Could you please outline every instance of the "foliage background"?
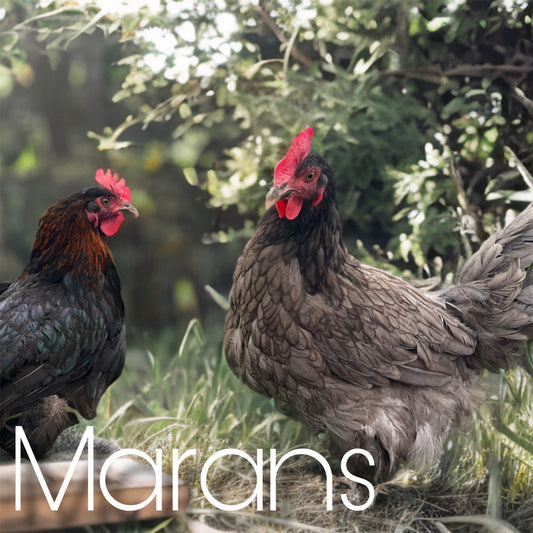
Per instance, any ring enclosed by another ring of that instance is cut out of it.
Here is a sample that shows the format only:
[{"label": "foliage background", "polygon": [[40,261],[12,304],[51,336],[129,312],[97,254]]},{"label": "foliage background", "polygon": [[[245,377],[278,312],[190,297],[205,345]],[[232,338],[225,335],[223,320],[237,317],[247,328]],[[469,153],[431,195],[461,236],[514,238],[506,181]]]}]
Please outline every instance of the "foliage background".
[{"label": "foliage background", "polygon": [[242,1],[196,2],[30,2],[4,0],[1,23],[0,103],[4,126],[1,133],[2,217],[2,277],[14,277],[27,260],[39,214],[58,197],[90,183],[95,167],[110,166],[128,179],[143,215],[138,224],[130,223],[112,245],[121,261],[131,329],[156,331],[210,311],[210,301],[202,287],[207,283],[227,294],[235,258],[256,223],[274,168],[293,135],[308,125],[315,127],[314,148],[328,156],[337,172],[346,239],[352,250],[363,247],[380,262],[387,253],[397,269],[427,276],[442,264],[443,273],[453,272],[463,251],[457,232],[464,234],[463,246],[482,237],[501,221],[507,207],[522,208],[509,200],[529,201],[527,169],[531,168],[533,132],[531,10],[526,1],[415,1],[303,2],[298,8],[285,2]]},{"label": "foliage background", "polygon": [[[177,365],[174,356],[191,319],[198,318],[203,327],[205,349],[191,350],[190,374],[212,387],[240,387],[226,375],[218,381],[203,367],[211,361],[218,372],[224,312],[204,287],[208,285],[224,298],[230,290],[233,267],[260,214],[275,166],[295,134],[310,124],[315,130],[313,148],[325,154],[336,170],[346,244],[357,257],[408,277],[450,279],[462,257],[476,249],[480,241],[533,198],[533,83],[532,6],[523,0],[372,0],[347,1],[307,0],[296,5],[283,0],[151,1],[50,1],[2,0],[0,7],[0,259],[0,279],[14,279],[26,264],[40,214],[59,198],[91,184],[96,167],[109,167],[127,179],[142,217],[126,222],[111,243],[121,273],[127,310],[131,373],[125,375],[119,397],[125,401],[138,388],[148,350],[163,364]],[[524,409],[518,413],[498,403],[500,430],[523,435],[532,424],[530,379],[521,375],[500,397]],[[151,381],[160,405],[172,408],[157,371]],[[493,445],[494,426],[479,432],[479,452]],[[199,390],[177,381],[174,385],[194,397]],[[219,414],[226,421],[235,404],[228,403]],[[531,487],[531,466],[524,484]],[[503,485],[511,487],[512,470]],[[224,434],[235,427],[229,421]]]}]

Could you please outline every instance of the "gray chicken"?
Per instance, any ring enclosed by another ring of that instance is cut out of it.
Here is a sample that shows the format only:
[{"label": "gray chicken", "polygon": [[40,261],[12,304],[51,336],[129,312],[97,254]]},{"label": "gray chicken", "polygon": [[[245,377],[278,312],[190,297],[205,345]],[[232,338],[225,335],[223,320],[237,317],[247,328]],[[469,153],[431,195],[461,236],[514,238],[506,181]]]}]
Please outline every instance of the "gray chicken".
[{"label": "gray chicken", "polygon": [[[526,270],[533,260],[533,207],[528,207],[503,230],[489,238],[461,268],[454,285],[440,292],[424,292],[390,273],[361,263],[347,252],[342,240],[333,170],[321,156],[309,151],[313,130],[309,127],[295,138],[286,156],[275,166],[274,185],[266,197],[266,211],[236,265],[226,322],[224,344],[227,361],[235,374],[252,389],[274,399],[280,410],[327,436],[331,451],[340,457],[353,447],[368,450],[376,462],[370,473],[376,481],[387,480],[403,465],[419,467],[433,463],[450,433],[472,414],[481,399],[478,372],[484,368],[494,371],[511,367],[524,353],[525,342],[533,333],[533,289],[525,283]],[[369,464],[363,459],[360,471]]]}]

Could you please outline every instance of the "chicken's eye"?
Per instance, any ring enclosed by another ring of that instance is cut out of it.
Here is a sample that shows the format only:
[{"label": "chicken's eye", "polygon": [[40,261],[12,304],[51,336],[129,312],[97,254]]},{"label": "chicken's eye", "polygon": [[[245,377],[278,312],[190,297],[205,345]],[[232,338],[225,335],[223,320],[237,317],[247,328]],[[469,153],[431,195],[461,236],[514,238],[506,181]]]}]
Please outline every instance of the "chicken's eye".
[{"label": "chicken's eye", "polygon": [[310,170],[312,171],[307,172],[305,176],[305,181],[310,182],[314,180],[316,176],[316,171],[314,170]]},{"label": "chicken's eye", "polygon": [[102,205],[106,206],[107,205],[110,203],[110,199],[106,197],[103,197],[101,200]]}]

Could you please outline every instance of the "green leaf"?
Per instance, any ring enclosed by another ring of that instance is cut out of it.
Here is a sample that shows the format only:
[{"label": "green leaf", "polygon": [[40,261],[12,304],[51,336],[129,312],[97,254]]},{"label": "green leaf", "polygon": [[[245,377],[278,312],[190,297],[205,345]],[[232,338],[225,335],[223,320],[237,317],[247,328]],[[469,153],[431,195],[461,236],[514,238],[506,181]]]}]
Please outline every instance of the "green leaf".
[{"label": "green leaf", "polygon": [[27,146],[20,154],[17,160],[13,163],[13,167],[16,172],[22,175],[28,174],[30,172],[36,167],[37,163],[37,158],[35,150],[33,146]]},{"label": "green leaf", "polygon": [[187,167],[182,169],[186,179],[189,184],[193,186],[198,186],[199,182],[198,180],[198,176],[195,168],[193,167]]},{"label": "green leaf", "polygon": [[489,193],[486,197],[487,201],[503,200],[509,201],[524,202],[529,203],[533,202],[533,191],[517,191],[503,190]]},{"label": "green leaf", "polygon": [[517,445],[521,447],[533,456],[533,443],[525,438],[519,435],[502,422],[498,420],[494,420],[493,423],[494,426],[497,431],[504,435]]},{"label": "green leaf", "polygon": [[1,33],[0,34],[0,48],[6,52],[11,51],[17,43],[19,39],[18,33],[14,31],[6,31]]},{"label": "green leaf", "polygon": [[9,68],[1,64],[0,65],[0,98],[4,98],[10,95],[14,85],[13,78],[11,71]]},{"label": "green leaf", "polygon": [[447,104],[443,107],[441,113],[444,118],[448,118],[453,114],[461,110],[465,105],[465,101],[462,96],[454,98]]},{"label": "green leaf", "polygon": [[224,296],[215,289],[209,285],[205,285],[205,290],[211,297],[223,310],[227,311],[229,308],[229,302],[228,298]]},{"label": "green leaf", "polygon": [[524,181],[529,188],[533,190],[533,177],[523,163],[509,146],[504,146],[504,152],[510,164],[516,166],[520,173]]}]

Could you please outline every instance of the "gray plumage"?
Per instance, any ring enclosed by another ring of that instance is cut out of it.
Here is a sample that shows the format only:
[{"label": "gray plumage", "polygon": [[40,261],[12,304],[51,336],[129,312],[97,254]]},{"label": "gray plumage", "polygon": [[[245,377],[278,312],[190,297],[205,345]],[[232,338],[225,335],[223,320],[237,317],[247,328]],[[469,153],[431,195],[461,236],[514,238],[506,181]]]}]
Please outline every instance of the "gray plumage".
[{"label": "gray plumage", "polygon": [[533,260],[533,207],[529,207],[502,231],[492,237],[462,266],[454,286],[437,293],[426,293],[387,272],[363,264],[348,254],[342,242],[340,221],[336,204],[333,172],[325,160],[316,154],[304,152],[295,162],[290,176],[278,181],[267,197],[268,208],[236,264],[223,344],[228,363],[238,377],[257,392],[274,398],[279,409],[327,436],[332,452],[340,456],[352,448],[364,448],[372,454],[377,464],[371,471],[376,480],[388,479],[403,464],[419,467],[433,463],[448,435],[473,413],[481,398],[478,374],[480,368],[508,368],[524,354],[524,342],[530,335],[533,319],[533,292],[525,282],[525,270]]}]

